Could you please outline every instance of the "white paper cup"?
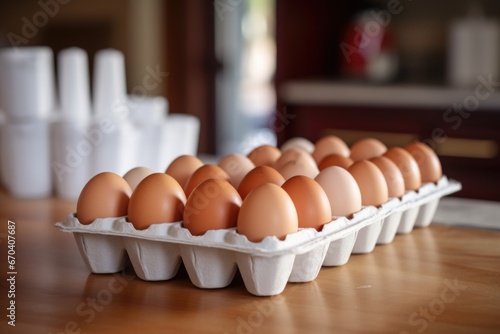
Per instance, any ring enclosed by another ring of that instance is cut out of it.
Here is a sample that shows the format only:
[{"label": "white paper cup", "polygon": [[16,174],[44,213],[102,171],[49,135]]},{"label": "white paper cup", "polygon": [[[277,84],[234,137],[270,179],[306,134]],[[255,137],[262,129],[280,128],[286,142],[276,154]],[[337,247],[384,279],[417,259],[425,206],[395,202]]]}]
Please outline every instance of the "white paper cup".
[{"label": "white paper cup", "polygon": [[51,49],[47,47],[19,47],[17,48],[6,48],[0,51],[0,109],[3,109],[8,120],[15,121],[34,121],[47,118],[51,113],[54,107],[55,93],[54,69],[53,60],[53,53]]},{"label": "white paper cup", "polygon": [[141,148],[137,150],[137,166],[143,166],[151,169],[155,171],[165,172],[167,166],[163,165],[161,160],[162,152],[162,144],[165,140],[164,139],[166,132],[166,125],[164,121],[156,124],[144,124],[136,125],[138,134],[138,147]]},{"label": "white paper cup", "polygon": [[0,151],[1,155],[3,180],[7,189],[13,196],[25,198],[43,197],[50,196],[52,192],[52,176],[50,164],[51,157],[50,142],[50,124],[46,122],[32,122],[28,123],[6,123],[1,126]]},{"label": "white paper cup", "polygon": [[86,183],[90,178],[90,167],[94,146],[87,134],[87,130],[85,124],[77,121],[58,121],[52,124],[51,132],[52,158],[51,165],[53,173],[54,183],[56,195],[67,200],[73,201],[77,200],[80,193]]},{"label": "white paper cup", "polygon": [[159,96],[150,97],[146,96],[141,96],[132,95],[128,96],[129,116],[130,121],[137,125],[153,124],[157,124],[164,121],[168,113],[168,102],[166,98]]},{"label": "white paper cup", "polygon": [[93,93],[93,106],[94,112],[97,117],[108,117],[117,118],[121,117],[123,113],[128,114],[128,102],[126,92],[125,65],[124,56],[122,52],[112,49],[105,49],[97,52],[95,59]]},{"label": "white paper cup", "polygon": [[89,131],[89,138],[91,138],[94,148],[92,156],[90,171],[91,177],[99,173],[108,171],[113,172],[119,175],[123,175],[131,169],[137,166],[138,137],[136,128],[129,121],[117,121],[109,117],[103,117],[94,121],[91,125]]},{"label": "white paper cup", "polygon": [[137,160],[138,165],[146,167],[156,171],[163,171],[166,169],[161,158],[163,155],[162,151],[164,147],[165,138],[167,130],[166,117],[168,113],[168,101],[163,97],[142,97],[133,95],[128,97],[130,114],[129,119],[134,125],[137,130],[138,141]]},{"label": "white paper cup", "polygon": [[164,141],[162,145],[160,161],[161,165],[166,169],[169,164],[177,157],[181,155],[196,155],[198,150],[200,122],[198,118],[192,115],[184,114],[169,114],[166,122],[167,126],[166,133],[164,137]]},{"label": "white paper cup", "polygon": [[88,61],[87,54],[84,50],[77,48],[69,48],[61,51],[58,56],[58,74],[60,109],[62,118],[83,122],[88,122],[90,117],[90,94],[88,66]]}]

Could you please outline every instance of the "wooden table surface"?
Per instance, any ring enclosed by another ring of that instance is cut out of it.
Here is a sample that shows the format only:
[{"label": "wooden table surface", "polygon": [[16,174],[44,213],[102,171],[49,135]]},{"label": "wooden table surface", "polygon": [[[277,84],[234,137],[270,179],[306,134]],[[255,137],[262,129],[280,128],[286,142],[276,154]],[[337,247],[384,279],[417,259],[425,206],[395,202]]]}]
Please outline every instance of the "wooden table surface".
[{"label": "wooden table surface", "polygon": [[[202,290],[192,285],[183,268],[173,280],[161,282],[146,282],[136,277],[130,270],[114,275],[102,275],[90,274],[81,258],[72,234],[59,232],[54,226],[54,222],[64,220],[67,214],[74,211],[76,204],[54,199],[30,200],[15,200],[0,191],[1,251],[0,267],[1,287],[1,312],[0,333],[231,333],[330,333],[334,332],[425,333],[500,333],[500,231],[470,229],[437,225],[415,230],[410,234],[397,236],[392,244],[379,246],[370,254],[352,256],[346,266],[322,269],[316,280],[309,283],[295,284],[289,283],[282,294],[271,297],[255,297],[247,292],[240,277],[236,277],[230,287],[213,290]],[[7,223],[9,219],[16,223],[16,264],[15,301],[16,309],[15,328],[7,324],[8,291],[7,276]]]}]

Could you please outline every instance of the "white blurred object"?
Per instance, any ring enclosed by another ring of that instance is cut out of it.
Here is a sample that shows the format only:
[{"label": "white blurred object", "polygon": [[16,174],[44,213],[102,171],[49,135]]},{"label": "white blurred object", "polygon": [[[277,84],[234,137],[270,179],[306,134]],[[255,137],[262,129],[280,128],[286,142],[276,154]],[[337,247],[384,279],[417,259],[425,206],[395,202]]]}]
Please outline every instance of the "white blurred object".
[{"label": "white blurred object", "polygon": [[498,218],[500,215],[500,206],[498,202],[464,198],[447,197],[441,199],[438,207],[432,222],[434,223],[465,227],[468,228],[476,228],[500,230],[500,226],[498,223]]},{"label": "white blurred object", "polygon": [[156,171],[164,171],[172,160],[182,154],[197,154],[200,124],[198,117],[182,114],[168,115],[168,101],[162,97],[150,97],[126,96],[124,57],[120,51],[110,49],[98,51],[95,61],[93,115],[91,109],[87,54],[83,49],[72,48],[61,51],[58,58],[60,107],[59,113],[53,113],[55,100],[52,51],[47,47],[11,49],[0,51],[0,93],[4,115],[0,114],[0,177],[3,184],[12,195],[26,198],[50,196],[55,188],[57,196],[72,201],[76,200],[87,181],[98,172],[109,171],[122,175],[136,166],[145,166]]},{"label": "white blurred object", "polygon": [[123,53],[117,50],[111,49],[105,49],[97,52],[95,56],[94,81],[93,86],[93,105],[94,113],[98,118],[106,116],[122,120],[128,117],[128,102],[126,92],[125,65]]},{"label": "white blurred object", "polygon": [[0,109],[3,109],[8,121],[34,121],[48,118],[54,109],[55,91],[53,60],[53,53],[51,49],[47,47],[20,47],[16,48],[6,48],[0,51]]},{"label": "white blurred object", "polygon": [[165,167],[161,165],[160,156],[164,149],[162,143],[165,143],[164,137],[167,130],[166,119],[168,112],[168,101],[163,97],[142,97],[141,96],[129,96],[130,118],[138,132],[138,142],[137,161],[138,165],[143,166],[156,171],[163,171]]},{"label": "white blurred object", "polygon": [[90,162],[93,157],[94,145],[87,135],[87,130],[85,126],[78,122],[65,120],[61,120],[52,124],[51,133],[52,161],[51,165],[54,179],[54,186],[56,191],[56,195],[67,200],[77,200],[80,193],[84,186],[90,178]]},{"label": "white blurred object", "polygon": [[242,142],[238,146],[237,153],[245,155],[249,153],[255,148],[262,145],[266,145],[277,146],[277,137],[274,131],[270,129],[266,128],[259,128],[261,129],[256,129],[246,136]]},{"label": "white blurred object", "polygon": [[294,137],[287,140],[287,141],[282,144],[280,148],[282,152],[284,152],[291,149],[301,149],[310,154],[314,151],[315,145],[310,141],[309,140],[302,137]]},{"label": "white blurred object", "polygon": [[168,105],[168,101],[163,97],[141,97],[129,96],[130,118],[135,126],[138,130],[139,149],[137,153],[137,159],[138,165],[146,167],[156,171],[165,171],[170,162],[180,155],[186,154],[193,155],[197,154],[199,131],[200,126],[198,118],[191,115],[181,114],[169,114]]},{"label": "white blurred object", "polygon": [[196,116],[185,114],[170,114],[167,118],[167,124],[163,143],[161,144],[164,149],[160,153],[160,166],[164,166],[160,169],[166,170],[167,166],[177,157],[181,155],[196,155],[197,153],[200,127],[200,121]]},{"label": "white blurred object", "polygon": [[85,184],[90,178],[90,167],[93,156],[94,145],[88,136],[87,128],[91,117],[90,102],[90,93],[88,73],[88,61],[87,54],[84,50],[77,48],[70,48],[61,51],[58,56],[58,73],[60,108],[59,118],[52,125],[51,131],[52,161],[51,165],[54,178],[54,185],[57,196],[69,200],[76,200]]},{"label": "white blurred object", "polygon": [[61,116],[66,119],[85,122],[89,120],[91,115],[90,102],[90,97],[88,59],[87,53],[83,49],[77,48],[68,48],[60,52],[58,56],[58,79],[59,95]]},{"label": "white blurred object", "polygon": [[1,126],[0,150],[1,154],[2,170],[2,178],[8,191],[14,196],[27,198],[42,197],[50,196],[52,192],[52,183],[50,163],[51,158],[50,149],[50,124],[45,121],[36,121],[38,122],[6,123]]},{"label": "white blurred object", "polygon": [[136,129],[129,119],[129,110],[126,89],[124,56],[120,51],[112,49],[107,49],[98,51],[95,58],[93,94],[94,104],[93,103],[95,117],[89,129],[95,136],[95,146],[90,173],[91,177],[102,172],[109,171],[122,175],[137,165],[138,137]]},{"label": "white blurred object", "polygon": [[90,138],[93,138],[94,149],[91,161],[90,173],[90,177],[102,172],[108,171],[113,172],[119,175],[124,175],[127,171],[140,164],[136,158],[139,149],[138,142],[138,135],[137,130],[132,123],[127,121],[117,122],[109,117],[101,117],[94,120],[90,126],[89,130]]},{"label": "white blurred object", "polygon": [[159,96],[150,97],[148,96],[140,96],[130,95],[128,97],[129,113],[129,117],[132,122],[137,125],[150,124],[160,122],[165,119],[165,116],[168,115],[168,110],[169,106],[166,98]]},{"label": "white blurred object", "polygon": [[499,22],[491,20],[487,20],[484,16],[478,4],[474,3],[469,10],[468,16],[452,23],[449,34],[448,77],[449,84],[461,87],[468,87],[477,85],[479,76],[487,77],[491,74],[495,79],[499,73],[500,45],[500,26]]},{"label": "white blurred object", "polygon": [[50,196],[52,192],[52,176],[50,166],[51,155],[50,142],[50,118],[54,110],[55,96],[55,84],[52,49],[45,47],[23,47],[19,48],[7,48],[0,51],[0,94],[1,108],[5,116],[5,122],[1,125],[0,136],[0,154],[2,181],[8,191],[14,196],[28,198]]}]

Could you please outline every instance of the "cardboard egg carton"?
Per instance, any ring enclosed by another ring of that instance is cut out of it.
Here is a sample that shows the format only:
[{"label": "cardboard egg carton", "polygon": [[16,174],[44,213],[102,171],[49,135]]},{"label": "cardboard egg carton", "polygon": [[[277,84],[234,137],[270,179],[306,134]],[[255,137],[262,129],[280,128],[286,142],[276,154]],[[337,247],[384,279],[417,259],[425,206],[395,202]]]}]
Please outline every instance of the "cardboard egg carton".
[{"label": "cardboard egg carton", "polygon": [[409,233],[416,227],[424,227],[430,224],[441,198],[461,189],[461,184],[444,176],[438,182],[425,184],[417,191],[408,191],[401,199],[393,198],[378,208],[371,206],[365,207],[350,218],[339,217],[324,225],[321,232],[309,227],[288,235],[284,241],[270,236],[257,243],[251,242],[234,228],[221,230],[211,230],[200,236],[194,236],[182,226],[182,222],[155,224],[144,230],[137,230],[124,217],[96,219],[92,224],[82,226],[74,214],[69,215],[67,221],[55,224],[60,231],[73,233],[83,259],[92,273],[116,273],[124,268],[129,258],[137,275],[143,280],[152,281],[169,280],[175,276],[182,261],[193,284],[200,288],[223,288],[230,284],[238,269],[241,273],[246,289],[252,294],[260,296],[276,295],[282,292],[288,282],[308,282],[316,278],[322,266],[340,266],[346,264],[353,253],[369,253],[379,244],[389,244],[398,233]]}]

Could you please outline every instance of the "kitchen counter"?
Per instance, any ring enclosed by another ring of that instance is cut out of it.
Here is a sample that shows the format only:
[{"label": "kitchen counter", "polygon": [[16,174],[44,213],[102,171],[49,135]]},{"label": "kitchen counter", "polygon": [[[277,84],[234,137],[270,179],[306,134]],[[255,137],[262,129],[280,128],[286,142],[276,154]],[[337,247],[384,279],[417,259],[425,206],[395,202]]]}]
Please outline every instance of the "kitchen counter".
[{"label": "kitchen counter", "polygon": [[[75,204],[56,199],[18,200],[0,191],[1,242],[0,247],[1,312],[0,333],[280,333],[378,332],[383,333],[498,333],[500,328],[500,236],[498,214],[482,215],[492,220],[485,227],[481,225],[454,226],[454,220],[463,225],[453,213],[457,206],[450,197],[444,200],[436,216],[437,220],[448,225],[433,224],[427,228],[416,229],[410,234],[397,236],[392,244],[379,246],[370,254],[352,256],[347,264],[341,267],[323,268],[314,282],[297,284],[289,283],[282,294],[271,297],[255,297],[247,292],[239,275],[226,289],[201,290],[191,284],[184,268],[171,281],[145,282],[135,276],[132,269],[113,275],[92,275],[85,266],[72,235],[60,232],[54,226],[55,222],[65,220],[68,213],[75,211]],[[15,223],[15,276],[15,285],[7,284],[8,274],[7,253],[8,249],[7,230],[8,219]],[[15,300],[15,327],[8,326],[7,309],[9,300]],[[472,200],[469,208],[478,214],[487,209]],[[498,210],[498,203],[487,203],[488,210]],[[6,297],[13,286],[16,298]]]}]

